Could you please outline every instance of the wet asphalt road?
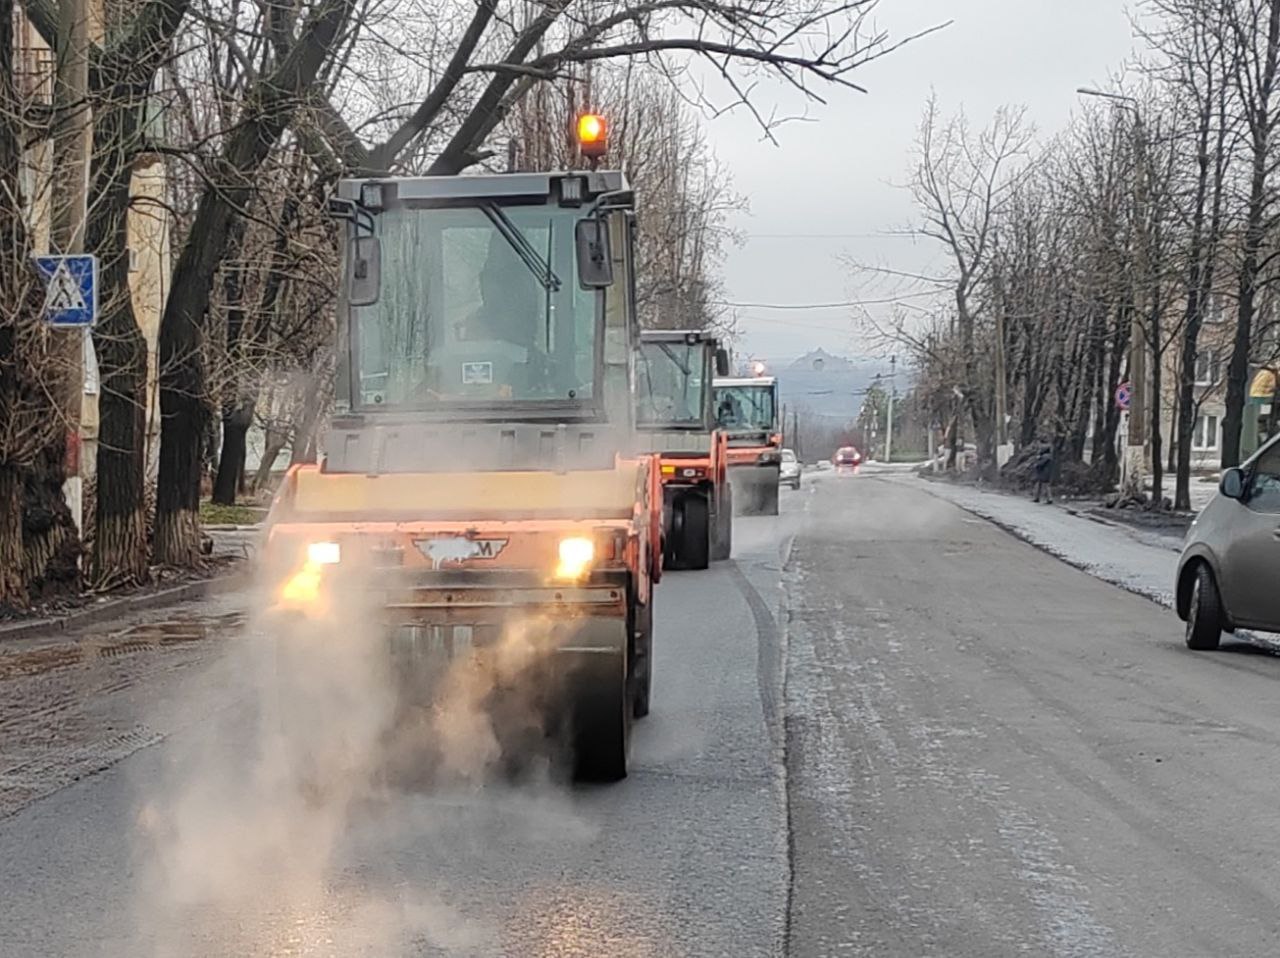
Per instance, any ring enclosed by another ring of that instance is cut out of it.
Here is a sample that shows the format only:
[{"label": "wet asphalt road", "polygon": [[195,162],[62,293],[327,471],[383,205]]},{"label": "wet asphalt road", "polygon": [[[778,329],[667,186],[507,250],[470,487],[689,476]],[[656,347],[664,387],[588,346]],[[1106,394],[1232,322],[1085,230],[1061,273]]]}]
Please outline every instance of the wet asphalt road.
[{"label": "wet asphalt road", "polygon": [[1085,575],[917,488],[869,480],[831,484],[812,500],[829,520],[797,541],[786,577],[789,630],[787,715],[790,805],[795,861],[790,948],[793,955],[994,956],[1259,956],[1280,954],[1280,658],[1230,640],[1219,653],[1190,653],[1173,613]]},{"label": "wet asphalt road", "polygon": [[[784,516],[738,523],[734,560],[708,572],[669,574],[659,593],[654,712],[635,730],[632,776],[616,786],[573,788],[551,781],[367,792],[338,807],[272,800],[271,764],[262,754],[247,644],[232,624],[235,599],[218,600],[225,636],[88,661],[42,679],[66,708],[33,705],[24,726],[18,680],[1,651],[0,798],[18,749],[32,793],[0,823],[0,955],[227,955],[800,956],[1251,956],[1280,954],[1279,706],[1280,659],[1231,642],[1217,655],[1186,652],[1171,613],[1074,570],[910,484],[825,474],[784,496]],[[41,728],[52,738],[75,738],[76,773],[42,778]],[[118,745],[96,770],[91,754],[97,740]]]},{"label": "wet asphalt road", "polygon": [[[188,657],[116,706],[109,719],[146,745],[105,770],[36,800],[0,822],[0,955],[134,956],[219,955],[469,955],[574,956],[779,955],[784,945],[788,873],[781,747],[782,647],[774,619],[788,518],[743,519],[736,528],[736,560],[702,573],[669,574],[657,604],[654,712],[634,729],[631,775],[619,785],[571,787],[549,779],[406,789],[370,789],[343,805],[309,805],[273,786],[248,672],[255,660],[240,629],[229,629],[217,653]],[[79,663],[86,677],[104,666]]]}]

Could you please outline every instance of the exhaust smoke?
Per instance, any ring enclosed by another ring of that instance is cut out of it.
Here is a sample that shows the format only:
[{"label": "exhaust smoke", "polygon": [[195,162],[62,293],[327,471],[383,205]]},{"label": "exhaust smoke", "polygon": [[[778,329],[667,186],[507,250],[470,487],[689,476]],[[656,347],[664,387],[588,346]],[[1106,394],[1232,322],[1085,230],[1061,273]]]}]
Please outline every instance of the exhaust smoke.
[{"label": "exhaust smoke", "polygon": [[[370,840],[379,848],[427,847],[455,840],[459,807],[485,806],[571,841],[590,838],[559,788],[567,771],[548,706],[547,619],[529,616],[492,633],[456,627],[445,643],[459,653],[446,662],[432,653],[427,627],[409,631],[398,650],[371,599],[376,582],[368,571],[303,568],[301,577],[266,569],[262,581],[287,583],[294,612],[324,593],[323,615],[280,617],[280,593],[261,588],[243,633],[232,640],[221,666],[234,683],[238,704],[165,746],[171,757],[163,783],[143,796],[136,829],[136,944],[128,955],[389,955],[426,945],[460,954],[497,953],[500,927],[465,915],[448,903],[446,883],[418,873],[372,880],[367,872],[385,871],[385,859],[364,860]],[[484,645],[482,655],[466,654],[472,644]],[[478,820],[462,814],[463,828]]]}]

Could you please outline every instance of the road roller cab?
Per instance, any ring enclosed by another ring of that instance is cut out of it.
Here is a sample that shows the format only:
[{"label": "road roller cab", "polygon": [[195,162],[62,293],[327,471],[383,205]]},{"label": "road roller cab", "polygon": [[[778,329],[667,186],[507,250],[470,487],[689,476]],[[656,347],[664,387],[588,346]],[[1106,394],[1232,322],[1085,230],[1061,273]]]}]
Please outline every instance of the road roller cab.
[{"label": "road roller cab", "polygon": [[713,334],[701,331],[646,330],[642,333],[636,380],[637,424],[647,448],[659,456],[664,506],[664,553],[668,569],[705,569],[711,560],[728,558],[732,546],[732,493],[727,479],[726,435],[716,427],[712,385],[715,375],[728,372],[728,356]]},{"label": "road roller cab", "polygon": [[340,182],[329,211],[344,223],[344,260],[340,302],[335,408],[318,465],[294,467],[281,485],[267,522],[266,570],[278,612],[321,616],[343,583],[357,582],[397,649],[407,648],[427,676],[465,654],[482,661],[518,630],[522,647],[536,652],[541,680],[564,682],[563,705],[579,772],[604,779],[624,776],[630,721],[648,712],[653,586],[660,576],[661,488],[657,458],[637,452],[632,386],[638,333],[634,315],[634,198],[622,173],[590,171],[451,177],[353,179]]},{"label": "road roller cab", "polygon": [[714,398],[718,428],[726,433],[729,480],[733,487],[739,513],[746,515],[777,515],[778,507],[782,438],[779,428],[777,380],[757,369],[757,374],[749,377],[717,378],[714,385]]}]

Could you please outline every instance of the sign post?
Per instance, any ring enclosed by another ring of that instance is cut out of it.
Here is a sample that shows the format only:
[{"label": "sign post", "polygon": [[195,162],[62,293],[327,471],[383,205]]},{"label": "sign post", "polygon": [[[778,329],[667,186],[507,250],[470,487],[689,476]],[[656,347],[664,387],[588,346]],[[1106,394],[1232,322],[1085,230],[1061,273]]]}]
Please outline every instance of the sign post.
[{"label": "sign post", "polygon": [[94,369],[90,330],[96,323],[99,305],[98,260],[94,255],[52,255],[34,257],[34,267],[45,283],[46,295],[40,319],[51,328],[68,330],[67,335],[79,338],[78,346],[66,351],[79,359],[74,376],[73,422],[67,436],[67,467],[64,494],[78,531],[83,534],[83,475],[81,423],[80,409],[85,392],[97,392],[96,381],[91,390],[85,373]]}]

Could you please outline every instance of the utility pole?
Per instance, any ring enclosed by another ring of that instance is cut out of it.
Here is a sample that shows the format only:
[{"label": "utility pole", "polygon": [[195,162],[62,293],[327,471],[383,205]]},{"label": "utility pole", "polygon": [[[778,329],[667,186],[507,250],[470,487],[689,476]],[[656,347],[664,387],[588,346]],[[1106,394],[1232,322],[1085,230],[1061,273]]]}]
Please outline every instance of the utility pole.
[{"label": "utility pole", "polygon": [[1147,283],[1146,188],[1146,133],[1138,101],[1133,97],[1086,88],[1078,88],[1077,92],[1083,95],[1106,98],[1120,103],[1133,113],[1132,144],[1135,167],[1133,180],[1135,233],[1134,248],[1133,296],[1128,369],[1131,391],[1127,428],[1128,443],[1122,462],[1122,486],[1126,494],[1145,499],[1146,395],[1147,391],[1146,356],[1146,328],[1145,324]]},{"label": "utility pole", "polygon": [[[51,234],[54,251],[63,255],[84,253],[93,122],[88,101],[88,76],[90,45],[89,0],[60,0],[58,67],[55,86],[55,190],[53,196]],[[83,327],[54,332],[60,337],[58,353],[67,375],[63,404],[67,444],[64,495],[77,528],[83,533],[83,510],[82,413],[85,371],[84,350],[91,345],[90,332]]]},{"label": "utility pole", "polygon": [[1004,457],[1008,443],[1008,432],[1007,428],[1008,416],[1007,379],[1005,345],[1005,324],[1004,305],[1000,272],[997,265],[994,278],[996,306],[995,313],[995,407],[996,429],[996,450],[997,468],[1001,468],[1005,463]]},{"label": "utility pole", "polygon": [[891,462],[894,407],[896,396],[896,355],[891,357],[890,392],[888,403],[887,423],[885,449],[885,455],[884,459],[886,463]]}]

